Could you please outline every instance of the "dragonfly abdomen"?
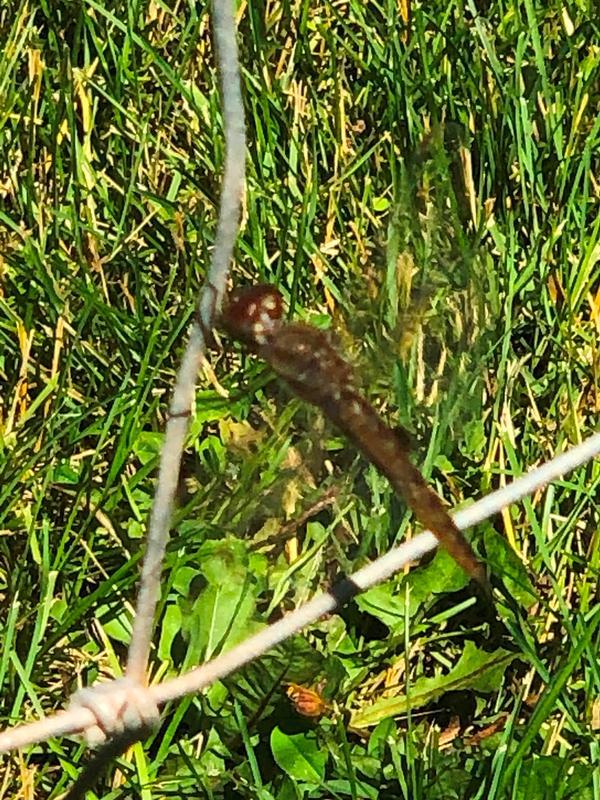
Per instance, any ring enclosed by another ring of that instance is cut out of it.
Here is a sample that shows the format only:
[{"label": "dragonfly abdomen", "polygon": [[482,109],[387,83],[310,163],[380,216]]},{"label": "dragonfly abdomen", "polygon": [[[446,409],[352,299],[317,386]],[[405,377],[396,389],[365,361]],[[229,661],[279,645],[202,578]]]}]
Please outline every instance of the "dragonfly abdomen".
[{"label": "dragonfly abdomen", "polygon": [[356,389],[352,368],[333,347],[328,334],[304,323],[282,323],[282,300],[278,290],[270,286],[259,286],[235,292],[222,318],[225,326],[233,336],[245,342],[270,364],[300,398],[318,406],[386,477],[412,510],[420,523],[433,532],[441,543],[462,567],[482,584],[487,587],[485,571],[465,538],[455,525],[440,497],[431,489],[411,461],[403,438],[386,425],[374,408]]}]

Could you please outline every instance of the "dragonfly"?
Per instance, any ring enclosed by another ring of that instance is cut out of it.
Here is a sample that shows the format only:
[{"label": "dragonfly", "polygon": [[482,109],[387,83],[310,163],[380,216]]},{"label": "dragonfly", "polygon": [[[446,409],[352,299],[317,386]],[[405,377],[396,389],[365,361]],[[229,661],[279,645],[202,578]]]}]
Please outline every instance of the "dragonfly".
[{"label": "dragonfly", "polygon": [[284,321],[283,316],[283,297],[275,286],[265,284],[241,288],[232,292],[222,315],[222,326],[228,334],[267,362],[299,398],[320,408],[325,415],[387,479],[424,527],[430,530],[460,566],[487,591],[488,586],[485,568],[477,558],[469,543],[453,521],[442,500],[428,484],[409,458],[408,433],[390,428],[358,389],[353,369],[337,350],[326,332],[305,323]]}]

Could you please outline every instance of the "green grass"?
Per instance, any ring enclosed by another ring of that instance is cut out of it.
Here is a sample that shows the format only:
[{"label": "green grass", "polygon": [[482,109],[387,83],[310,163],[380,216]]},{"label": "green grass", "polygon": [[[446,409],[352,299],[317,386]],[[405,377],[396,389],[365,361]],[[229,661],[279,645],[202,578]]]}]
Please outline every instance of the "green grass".
[{"label": "green grass", "polygon": [[[413,6],[410,38],[394,2],[255,2],[240,9],[240,42],[249,142],[247,196],[234,273],[235,282],[266,280],[279,284],[293,315],[332,329],[357,366],[366,392],[392,423],[410,427],[423,471],[452,506],[481,495],[593,431],[600,405],[596,343],[600,324],[599,236],[600,52],[593,10],[582,0],[561,4],[447,2]],[[57,710],[79,685],[117,674],[125,658],[143,538],[151,500],[169,389],[213,240],[224,147],[207,4],[49,2],[10,4],[0,14],[0,269],[1,472],[0,491],[0,712],[3,726]],[[492,569],[502,627],[492,633],[463,576],[444,555],[374,591],[207,692],[166,709],[160,731],[118,761],[119,771],[98,777],[97,797],[600,798],[599,747],[598,466],[591,464],[472,532],[472,540]],[[152,676],[169,676],[218,653],[413,531],[413,521],[382,479],[311,409],[292,399],[264,366],[225,342],[212,356],[217,381],[201,377],[165,574]],[[87,759],[83,745],[61,739],[3,761],[0,796],[59,797]],[[322,681],[330,711],[318,721],[298,715],[284,693],[288,683],[314,686]],[[295,531],[296,563],[277,533]],[[334,501],[307,514],[330,491]]]}]

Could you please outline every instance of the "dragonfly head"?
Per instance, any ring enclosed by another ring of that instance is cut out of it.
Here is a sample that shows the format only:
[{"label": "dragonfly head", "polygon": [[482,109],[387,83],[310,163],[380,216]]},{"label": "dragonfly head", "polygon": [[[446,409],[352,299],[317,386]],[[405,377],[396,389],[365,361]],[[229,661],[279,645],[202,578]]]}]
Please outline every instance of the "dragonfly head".
[{"label": "dragonfly head", "polygon": [[230,294],[228,302],[222,314],[222,325],[230,335],[248,345],[256,347],[265,344],[269,336],[279,325],[283,311],[283,300],[279,291],[272,285],[264,284],[237,289]]}]

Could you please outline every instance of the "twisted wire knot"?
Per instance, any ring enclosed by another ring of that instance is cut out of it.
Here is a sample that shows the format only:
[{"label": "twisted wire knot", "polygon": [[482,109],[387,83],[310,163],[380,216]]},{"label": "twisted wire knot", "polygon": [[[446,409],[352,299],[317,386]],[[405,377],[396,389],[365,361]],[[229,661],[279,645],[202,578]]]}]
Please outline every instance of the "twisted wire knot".
[{"label": "twisted wire knot", "polygon": [[147,689],[128,678],[116,679],[80,689],[70,697],[69,709],[82,707],[94,714],[95,722],[81,733],[90,747],[98,747],[107,741],[126,734],[131,734],[140,739],[157,727],[160,719],[158,706]]}]

